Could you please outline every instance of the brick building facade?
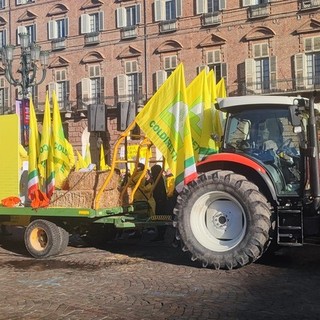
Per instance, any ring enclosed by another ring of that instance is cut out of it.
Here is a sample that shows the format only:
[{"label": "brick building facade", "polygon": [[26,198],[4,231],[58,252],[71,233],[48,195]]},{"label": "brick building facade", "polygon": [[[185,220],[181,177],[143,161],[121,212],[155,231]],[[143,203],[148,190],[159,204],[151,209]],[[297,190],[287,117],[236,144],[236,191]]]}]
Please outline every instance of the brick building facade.
[{"label": "brick building facade", "polygon": [[[1,0],[0,5],[0,46],[11,44],[18,46],[18,33],[28,33],[31,41],[40,45],[42,50],[50,50],[49,64],[45,81],[32,89],[39,120],[43,109],[46,90],[56,90],[66,125],[66,131],[70,141],[79,151],[90,135],[87,131],[87,109],[89,104],[101,104],[106,106],[108,123],[104,141],[114,137],[117,133],[116,113],[120,102],[131,101],[130,108],[136,108],[146,102],[180,62],[184,62],[187,85],[202,68],[214,69],[217,79],[225,78],[228,95],[259,94],[282,94],[310,96],[320,83],[320,0],[149,0],[117,0],[113,1],[91,0],[64,1],[46,0]],[[4,76],[4,68],[0,67],[0,113],[4,113],[13,108],[19,95],[19,88],[10,86]],[[20,50],[16,49],[13,64],[13,71],[18,70]]]}]

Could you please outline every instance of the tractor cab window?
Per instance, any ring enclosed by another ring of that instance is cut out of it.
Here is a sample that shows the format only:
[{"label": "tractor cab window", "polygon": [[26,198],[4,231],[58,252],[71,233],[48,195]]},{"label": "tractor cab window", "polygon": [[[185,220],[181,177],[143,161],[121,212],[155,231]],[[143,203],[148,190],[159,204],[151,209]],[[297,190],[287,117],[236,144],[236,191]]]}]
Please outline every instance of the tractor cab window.
[{"label": "tractor cab window", "polygon": [[300,184],[300,142],[302,135],[294,132],[294,128],[290,122],[289,112],[288,109],[252,109],[243,111],[230,115],[226,128],[224,150],[230,152],[242,154],[247,157],[253,158],[264,166],[270,174],[279,192],[284,194],[298,189]]}]

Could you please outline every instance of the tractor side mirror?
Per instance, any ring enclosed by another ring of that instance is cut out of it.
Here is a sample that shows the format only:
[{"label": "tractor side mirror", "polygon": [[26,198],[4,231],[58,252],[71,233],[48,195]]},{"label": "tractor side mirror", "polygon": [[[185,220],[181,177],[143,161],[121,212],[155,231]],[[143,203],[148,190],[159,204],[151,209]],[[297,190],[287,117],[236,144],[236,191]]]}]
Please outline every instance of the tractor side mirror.
[{"label": "tractor side mirror", "polygon": [[294,128],[298,127],[301,127],[301,121],[299,115],[299,111],[298,106],[293,105],[289,107],[289,119]]}]

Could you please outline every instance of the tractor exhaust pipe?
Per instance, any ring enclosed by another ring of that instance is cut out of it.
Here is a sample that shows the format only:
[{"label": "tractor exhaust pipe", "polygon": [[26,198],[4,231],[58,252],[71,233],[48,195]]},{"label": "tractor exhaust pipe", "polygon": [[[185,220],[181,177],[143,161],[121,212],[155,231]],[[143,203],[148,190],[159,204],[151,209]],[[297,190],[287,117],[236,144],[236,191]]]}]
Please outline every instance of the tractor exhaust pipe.
[{"label": "tractor exhaust pipe", "polygon": [[310,183],[312,196],[314,197],[314,206],[317,211],[320,206],[320,193],[319,158],[318,136],[315,113],[314,102],[316,93],[315,91],[310,100],[309,119],[308,123],[309,131],[308,129],[309,137],[308,136],[310,155],[309,153],[310,161]]}]

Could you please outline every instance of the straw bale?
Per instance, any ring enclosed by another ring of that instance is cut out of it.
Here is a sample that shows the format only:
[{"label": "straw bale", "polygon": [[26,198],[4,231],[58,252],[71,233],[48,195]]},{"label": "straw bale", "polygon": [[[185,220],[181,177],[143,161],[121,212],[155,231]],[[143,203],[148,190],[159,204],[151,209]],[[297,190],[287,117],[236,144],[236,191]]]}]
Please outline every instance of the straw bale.
[{"label": "straw bale", "polygon": [[[109,175],[110,171],[92,171],[84,172],[74,171],[69,174],[68,181],[68,185],[70,190],[100,190],[108,175]],[[118,173],[114,172],[112,176],[110,181],[105,190],[117,189],[119,183],[120,177]]]},{"label": "straw bale", "polygon": [[[50,202],[50,207],[55,207],[78,208],[93,208],[94,199],[96,192],[92,190],[78,190],[74,191],[56,190],[53,195]],[[116,189],[105,191],[101,195],[99,207],[108,208],[119,206],[119,198],[120,192]]]}]

